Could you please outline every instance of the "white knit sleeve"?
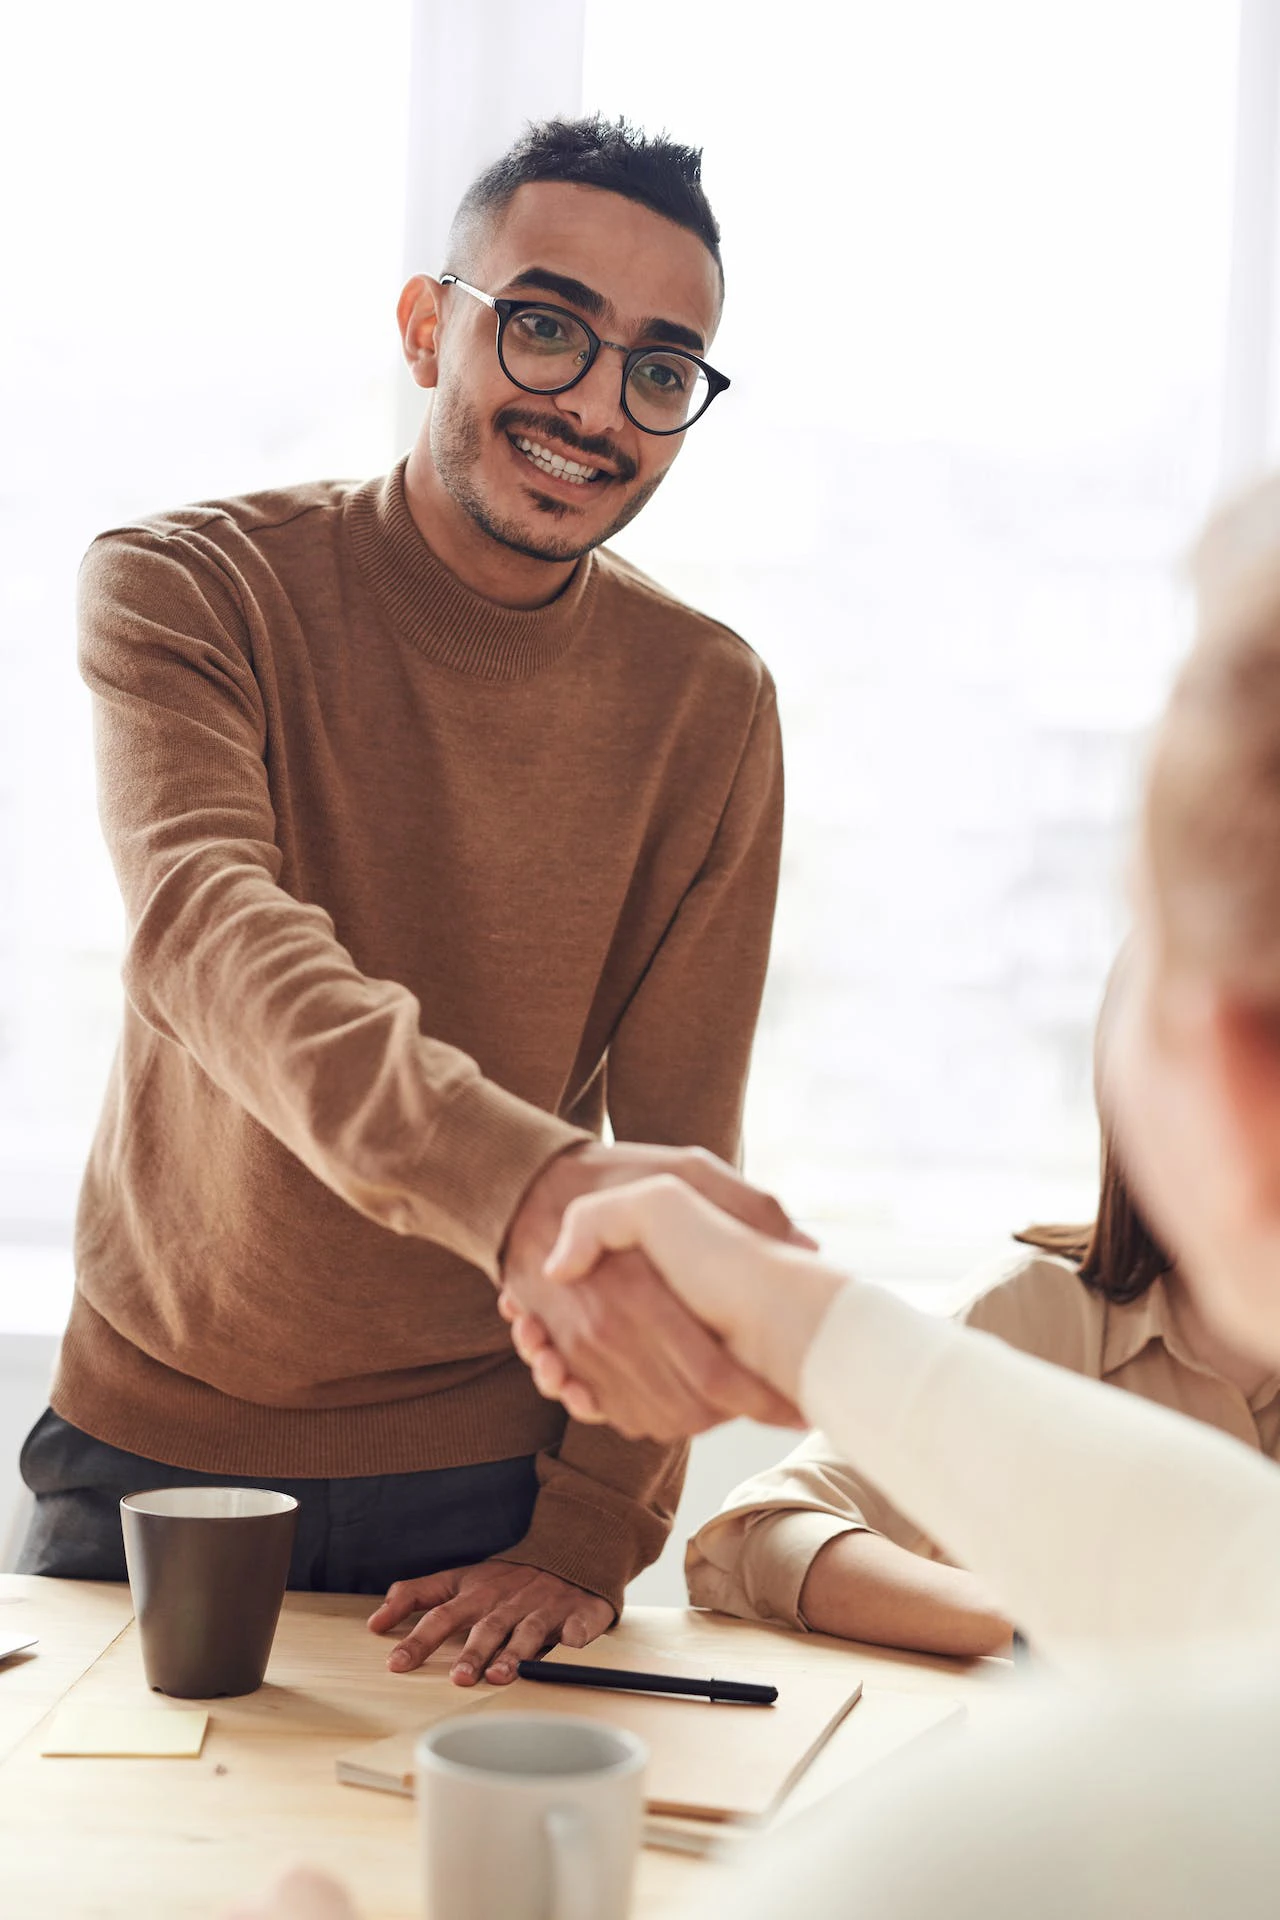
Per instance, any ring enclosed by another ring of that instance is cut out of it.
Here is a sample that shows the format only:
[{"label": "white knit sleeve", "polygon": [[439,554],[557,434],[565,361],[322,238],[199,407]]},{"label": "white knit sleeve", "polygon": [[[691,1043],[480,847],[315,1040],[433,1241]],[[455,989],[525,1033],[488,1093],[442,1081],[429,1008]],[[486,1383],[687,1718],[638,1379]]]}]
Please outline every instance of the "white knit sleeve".
[{"label": "white knit sleeve", "polygon": [[1014,1351],[997,1339],[918,1313],[880,1289],[851,1281],[833,1301],[807,1356],[800,1392],[805,1412],[847,1456],[954,1559],[980,1576],[1039,1651],[1063,1665],[1105,1644],[1150,1647],[1162,1640],[1259,1634],[1280,1641],[1280,1471],[1233,1439],[1183,1417]]}]

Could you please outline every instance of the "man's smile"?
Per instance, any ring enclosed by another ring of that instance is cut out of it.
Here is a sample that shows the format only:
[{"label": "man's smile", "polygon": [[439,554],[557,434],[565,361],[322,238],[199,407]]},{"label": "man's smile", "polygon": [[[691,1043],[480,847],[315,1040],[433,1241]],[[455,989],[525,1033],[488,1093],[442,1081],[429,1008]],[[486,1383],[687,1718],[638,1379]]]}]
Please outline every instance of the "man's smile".
[{"label": "man's smile", "polygon": [[543,475],[579,488],[612,477],[603,467],[577,461],[525,435],[512,433],[508,435],[509,442],[523,457]]}]

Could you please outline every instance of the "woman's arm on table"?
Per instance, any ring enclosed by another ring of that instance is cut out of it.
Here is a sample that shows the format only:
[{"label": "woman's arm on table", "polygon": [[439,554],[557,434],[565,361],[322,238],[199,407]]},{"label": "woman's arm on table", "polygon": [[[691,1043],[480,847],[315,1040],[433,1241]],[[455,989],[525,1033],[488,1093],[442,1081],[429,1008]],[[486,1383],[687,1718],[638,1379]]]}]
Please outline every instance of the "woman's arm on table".
[{"label": "woman's arm on table", "polygon": [[975,1577],[942,1562],[928,1537],[838,1455],[826,1435],[815,1431],[782,1460],[745,1480],[689,1541],[684,1561],[690,1602],[742,1618],[924,1652],[971,1656],[1004,1650],[1011,1630]]},{"label": "woman's arm on table", "polygon": [[1009,1652],[1012,1627],[977,1577],[963,1569],[916,1554],[873,1532],[864,1530],[840,1536],[821,1549],[810,1566],[799,1598],[804,1622],[811,1630],[876,1645],[967,1658]]}]

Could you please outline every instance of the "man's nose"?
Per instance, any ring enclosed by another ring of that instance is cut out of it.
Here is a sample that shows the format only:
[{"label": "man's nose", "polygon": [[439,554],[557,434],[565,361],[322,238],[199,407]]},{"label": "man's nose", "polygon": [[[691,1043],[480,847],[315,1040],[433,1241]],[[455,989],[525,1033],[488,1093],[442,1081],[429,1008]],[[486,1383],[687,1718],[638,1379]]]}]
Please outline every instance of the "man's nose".
[{"label": "man's nose", "polygon": [[607,346],[602,348],[587,374],[574,387],[553,396],[558,411],[575,423],[582,435],[595,435],[623,428],[626,418],[621,405],[623,356]]}]

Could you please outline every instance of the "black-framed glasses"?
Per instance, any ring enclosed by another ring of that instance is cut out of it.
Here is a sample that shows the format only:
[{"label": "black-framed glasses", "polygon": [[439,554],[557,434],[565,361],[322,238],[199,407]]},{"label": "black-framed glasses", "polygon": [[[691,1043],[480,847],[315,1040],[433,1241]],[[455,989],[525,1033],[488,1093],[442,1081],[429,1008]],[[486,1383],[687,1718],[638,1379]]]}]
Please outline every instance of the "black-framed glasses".
[{"label": "black-framed glasses", "polygon": [[601,339],[587,323],[568,310],[554,305],[492,296],[448,273],[441,276],[441,285],[453,285],[492,309],[498,317],[497,352],[502,369],[511,383],[529,393],[554,394],[569,390],[587,375],[603,347],[624,353],[621,396],[623,410],[634,425],[649,434],[666,435],[684,432],[706,411],[713,399],[730,385],[729,379],[695,355],[679,348],[631,347]]}]

